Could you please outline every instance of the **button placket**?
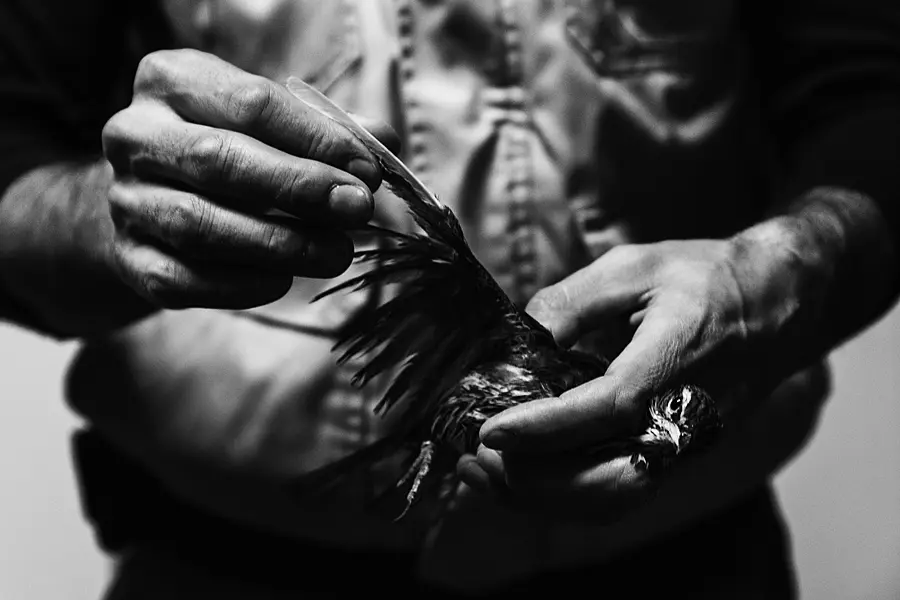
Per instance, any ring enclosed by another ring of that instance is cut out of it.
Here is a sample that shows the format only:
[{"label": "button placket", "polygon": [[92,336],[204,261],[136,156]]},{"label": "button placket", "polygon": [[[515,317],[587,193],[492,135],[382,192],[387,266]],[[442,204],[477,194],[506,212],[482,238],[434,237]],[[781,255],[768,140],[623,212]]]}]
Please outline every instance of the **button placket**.
[{"label": "button placket", "polygon": [[504,178],[504,188],[509,209],[508,235],[510,252],[509,257],[512,274],[512,288],[510,292],[515,302],[524,304],[537,290],[537,261],[534,226],[531,216],[535,187],[533,169],[531,119],[528,109],[524,78],[522,33],[518,20],[516,0],[498,0],[498,14],[503,32],[504,58],[497,72],[493,73],[494,80],[503,85],[486,89],[482,95],[488,117],[494,120],[499,139],[500,161],[499,169]]}]

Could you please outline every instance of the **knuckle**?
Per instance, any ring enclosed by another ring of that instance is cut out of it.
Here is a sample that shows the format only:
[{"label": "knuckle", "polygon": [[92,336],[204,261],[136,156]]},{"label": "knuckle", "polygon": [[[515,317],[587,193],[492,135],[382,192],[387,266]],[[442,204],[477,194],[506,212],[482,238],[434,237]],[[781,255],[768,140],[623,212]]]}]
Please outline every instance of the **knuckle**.
[{"label": "knuckle", "polygon": [[174,50],[159,50],[146,55],[140,60],[136,71],[134,85],[135,92],[154,88],[175,78],[178,70],[179,52]]},{"label": "knuckle", "polygon": [[649,246],[644,245],[642,246],[631,246],[630,248],[633,253],[631,259],[631,263],[634,267],[636,271],[643,273],[654,273],[658,272],[664,262],[664,258],[665,254]]},{"label": "knuckle", "polygon": [[602,257],[607,259],[609,265],[615,265],[621,268],[633,270],[637,273],[649,273],[657,270],[660,264],[661,257],[660,253],[654,250],[651,246],[642,244],[624,244],[613,247]]},{"label": "knuckle", "polygon": [[228,113],[234,124],[241,130],[249,130],[263,126],[272,121],[278,109],[278,93],[275,85],[264,79],[260,79],[237,88],[230,96],[227,107]]},{"label": "knuckle", "polygon": [[675,264],[675,270],[691,284],[695,287],[702,290],[709,289],[715,286],[717,281],[721,278],[722,272],[718,265],[711,261],[698,260],[694,261],[687,260]]},{"label": "knuckle", "polygon": [[132,115],[130,109],[124,109],[114,115],[105,123],[101,132],[101,139],[103,155],[117,173],[130,170],[130,156],[132,152],[133,143],[136,136],[134,131]]},{"label": "knuckle", "polygon": [[668,293],[672,298],[677,309],[676,313],[684,323],[697,323],[705,321],[708,317],[715,301],[719,297],[717,287],[720,281],[715,270],[701,265],[687,265],[680,262],[672,265],[667,275],[668,287]]},{"label": "knuckle", "polygon": [[554,285],[539,290],[533,297],[530,303],[532,309],[540,314],[558,312],[568,307],[570,297],[561,285]]},{"label": "knuckle", "polygon": [[168,283],[161,275],[162,270],[158,267],[139,274],[138,279],[139,288],[145,296],[155,302],[168,293]]},{"label": "knuckle", "polygon": [[131,186],[118,182],[114,182],[107,193],[107,202],[110,216],[116,228],[121,229],[125,228],[129,223],[136,207],[138,203],[137,195]]},{"label": "knuckle", "polygon": [[121,182],[113,182],[107,193],[107,197],[109,205],[119,210],[126,211],[136,204],[136,195],[132,187]]},{"label": "knuckle", "polygon": [[630,264],[634,262],[637,254],[633,245],[627,244],[615,246],[607,251],[603,256],[609,263],[613,263]]},{"label": "knuckle", "polygon": [[190,223],[190,227],[188,231],[196,242],[200,243],[207,238],[215,227],[216,220],[215,217],[216,212],[215,206],[202,197],[190,195],[187,202],[190,204],[190,213],[193,219]]},{"label": "knuckle", "polygon": [[114,141],[128,139],[130,129],[128,125],[129,120],[129,109],[126,108],[113,115],[105,124],[102,130],[101,135],[102,140],[107,141],[107,140]]},{"label": "knuckle", "polygon": [[571,293],[568,282],[564,281],[540,290],[532,299],[526,308],[528,313],[551,332],[555,339],[564,344],[568,344],[575,333],[583,331],[586,316],[576,294]]},{"label": "knuckle", "polygon": [[187,284],[185,275],[179,267],[173,262],[161,259],[139,275],[139,285],[145,296],[154,302],[162,306],[173,308],[180,306],[181,290]]},{"label": "knuckle", "polygon": [[[262,231],[263,248],[266,254],[275,257],[287,257],[288,255],[296,253],[296,244],[293,243],[293,237],[290,231],[284,228],[274,224],[267,224]],[[299,253],[299,258],[302,260],[306,253],[306,244],[305,240]]]},{"label": "knuckle", "polygon": [[312,206],[317,205],[327,198],[319,191],[324,189],[323,180],[315,169],[309,170],[303,167],[292,169],[280,163],[272,169],[270,186],[274,193],[274,200],[279,203],[289,204],[298,200],[303,203]]},{"label": "knuckle", "polygon": [[306,124],[307,158],[318,159],[328,163],[340,163],[351,157],[364,155],[363,151],[357,149],[356,144],[348,131],[341,127],[337,127],[324,119],[318,118],[308,120]]},{"label": "knuckle", "polygon": [[199,136],[189,144],[182,159],[182,168],[201,186],[215,185],[226,179],[237,170],[240,159],[238,146],[232,139],[220,132],[214,132]]},{"label": "knuckle", "polygon": [[206,225],[208,209],[205,202],[195,196],[189,195],[173,201],[164,213],[162,227],[168,242],[174,247],[180,250],[187,250],[194,249],[198,244]]}]

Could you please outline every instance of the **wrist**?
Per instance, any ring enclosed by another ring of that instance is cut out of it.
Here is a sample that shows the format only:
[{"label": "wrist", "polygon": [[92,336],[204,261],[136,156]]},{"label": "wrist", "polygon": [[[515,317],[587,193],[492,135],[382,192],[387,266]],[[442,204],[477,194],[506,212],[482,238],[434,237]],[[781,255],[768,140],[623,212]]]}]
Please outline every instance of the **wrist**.
[{"label": "wrist", "polygon": [[104,197],[109,185],[109,173],[103,163],[77,167],[73,165],[51,165],[38,168],[21,177],[6,190],[0,203],[0,286],[4,295],[15,310],[3,316],[19,325],[58,338],[82,337],[99,334],[127,324],[147,315],[154,309],[123,283],[117,274],[112,252],[114,229]]},{"label": "wrist", "polygon": [[863,195],[837,188],[816,188],[785,206],[782,213],[741,232],[729,240],[740,285],[747,298],[748,329],[760,333],[759,339],[767,340],[768,354],[796,368],[819,358],[876,320],[896,300],[898,288],[896,240],[874,201]]},{"label": "wrist", "polygon": [[731,263],[743,301],[748,343],[757,359],[767,364],[763,368],[777,378],[789,375],[827,351],[818,337],[820,323],[825,313],[825,300],[834,286],[835,275],[834,258],[841,244],[837,235],[833,240],[824,238],[820,232],[813,231],[801,215],[781,215],[762,222],[739,233],[729,240]]}]

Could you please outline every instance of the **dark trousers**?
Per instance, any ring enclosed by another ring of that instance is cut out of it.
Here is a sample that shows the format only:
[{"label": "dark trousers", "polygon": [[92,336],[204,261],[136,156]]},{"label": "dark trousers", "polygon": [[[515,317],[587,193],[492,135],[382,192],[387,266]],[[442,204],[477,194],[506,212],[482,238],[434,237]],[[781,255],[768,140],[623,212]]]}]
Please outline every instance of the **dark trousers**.
[{"label": "dark trousers", "polygon": [[[146,476],[92,434],[79,433],[74,442],[85,510],[94,522],[101,546],[122,556],[105,600],[254,599],[391,597],[432,599],[461,597],[427,586],[415,579],[416,554],[350,552],[248,531],[181,505],[169,497]],[[736,505],[680,533],[605,563],[536,576],[479,597],[494,598],[560,598],[590,596],[608,599],[675,598],[710,599],[793,599],[797,596],[787,534],[770,488],[763,488]]]}]

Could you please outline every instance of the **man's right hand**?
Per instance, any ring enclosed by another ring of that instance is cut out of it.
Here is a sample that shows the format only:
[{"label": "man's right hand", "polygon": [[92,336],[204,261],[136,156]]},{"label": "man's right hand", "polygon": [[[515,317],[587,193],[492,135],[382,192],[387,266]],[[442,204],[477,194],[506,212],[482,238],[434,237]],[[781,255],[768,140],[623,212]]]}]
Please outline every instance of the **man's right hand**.
[{"label": "man's right hand", "polygon": [[[344,229],[366,223],[373,213],[372,193],[380,184],[381,172],[370,153],[348,130],[300,102],[283,86],[243,71],[211,55],[189,50],[150,53],[138,66],[131,105],[111,118],[103,130],[103,150],[115,173],[108,200],[116,232],[113,253],[123,279],[144,298],[161,307],[249,308],[276,300],[287,292],[295,276],[326,278],[341,274],[351,263],[352,244]],[[386,126],[380,137],[388,143],[392,134]],[[275,209],[292,217],[271,215]]]}]

